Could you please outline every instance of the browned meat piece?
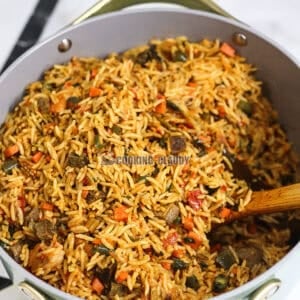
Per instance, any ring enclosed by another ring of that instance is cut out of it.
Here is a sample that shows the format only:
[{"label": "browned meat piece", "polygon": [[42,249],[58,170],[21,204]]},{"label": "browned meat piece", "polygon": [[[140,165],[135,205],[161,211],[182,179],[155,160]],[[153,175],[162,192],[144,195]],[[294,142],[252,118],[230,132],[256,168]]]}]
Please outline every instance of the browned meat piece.
[{"label": "browned meat piece", "polygon": [[26,216],[25,219],[28,224],[30,221],[34,221],[35,222],[39,220],[40,213],[40,209],[38,207],[34,207]]},{"label": "browned meat piece", "polygon": [[35,222],[34,228],[36,235],[40,240],[51,240],[55,232],[55,228],[53,224],[48,220],[42,220],[36,223]]},{"label": "browned meat piece", "polygon": [[46,97],[42,97],[38,98],[37,103],[39,111],[44,114],[49,113],[50,109],[50,103],[49,99],[45,96]]},{"label": "browned meat piece", "polygon": [[23,245],[23,242],[22,241],[18,241],[18,242],[10,247],[10,251],[14,259],[18,262],[20,262],[20,256]]},{"label": "browned meat piece", "polygon": [[179,215],[180,212],[179,207],[174,204],[172,204],[168,209],[166,214],[165,217],[166,223],[169,225],[173,224],[173,223]]},{"label": "browned meat piece", "polygon": [[262,250],[253,246],[249,245],[245,245],[245,246],[236,247],[235,250],[237,255],[241,262],[242,261],[246,260],[246,265],[250,268],[251,268],[255,265],[261,263],[263,260],[263,254]]},{"label": "browned meat piece", "polygon": [[171,153],[173,154],[177,154],[185,150],[186,146],[186,142],[184,137],[178,136],[171,136],[170,139],[170,145]]}]

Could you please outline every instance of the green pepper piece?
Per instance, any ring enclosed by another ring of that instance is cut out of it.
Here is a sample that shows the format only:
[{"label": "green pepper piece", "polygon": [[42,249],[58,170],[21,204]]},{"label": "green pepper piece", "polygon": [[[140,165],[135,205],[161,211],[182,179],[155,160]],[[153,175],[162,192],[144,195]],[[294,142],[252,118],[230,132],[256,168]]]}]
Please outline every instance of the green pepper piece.
[{"label": "green pepper piece", "polygon": [[196,291],[200,288],[200,285],[198,280],[196,276],[194,275],[190,276],[188,276],[185,283],[186,287],[190,288]]},{"label": "green pepper piece", "polygon": [[251,103],[247,101],[242,100],[238,103],[237,107],[242,111],[249,117],[251,117],[251,116],[253,112],[253,107]]}]

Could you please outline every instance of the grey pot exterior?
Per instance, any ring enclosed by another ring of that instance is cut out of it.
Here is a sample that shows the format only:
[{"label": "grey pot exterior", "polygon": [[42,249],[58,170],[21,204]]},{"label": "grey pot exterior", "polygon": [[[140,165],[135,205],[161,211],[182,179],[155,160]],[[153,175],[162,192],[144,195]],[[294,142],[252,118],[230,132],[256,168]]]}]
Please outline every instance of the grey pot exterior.
[{"label": "grey pot exterior", "polygon": [[[218,38],[230,42],[234,33],[242,33],[247,36],[248,46],[235,46],[239,54],[248,58],[249,62],[258,67],[257,77],[263,81],[273,105],[279,112],[280,119],[296,149],[300,154],[300,123],[298,119],[300,115],[300,86],[299,81],[300,69],[295,59],[270,40],[247,26],[225,18],[208,13],[184,9],[150,9],[139,11],[123,11],[99,16],[61,32],[31,49],[14,63],[0,78],[0,94],[1,99],[0,124],[4,121],[6,115],[21,98],[22,92],[27,84],[39,78],[43,71],[55,64],[65,62],[73,56],[105,56],[112,52],[120,52],[137,45],[144,44],[152,38],[160,38],[173,37],[182,35],[186,36],[191,40],[200,40],[204,38],[214,39]],[[58,290],[32,275],[15,262],[1,247],[0,255],[4,263],[11,272],[13,278],[16,269],[20,276],[14,280],[25,280],[54,299],[79,299],[70,295]],[[250,282],[232,291],[219,296],[213,299],[242,299],[258,288],[263,283],[272,278],[277,270],[291,259],[293,253],[300,250],[299,243],[295,248],[273,267]],[[73,44],[67,52],[60,52],[57,47],[63,39],[69,39]]]}]

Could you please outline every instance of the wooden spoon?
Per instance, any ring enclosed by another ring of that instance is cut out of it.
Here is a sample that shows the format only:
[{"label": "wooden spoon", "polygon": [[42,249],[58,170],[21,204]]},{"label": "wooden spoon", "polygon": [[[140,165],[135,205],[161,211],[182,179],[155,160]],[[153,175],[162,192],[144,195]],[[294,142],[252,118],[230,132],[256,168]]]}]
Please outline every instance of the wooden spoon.
[{"label": "wooden spoon", "polygon": [[225,222],[231,222],[231,221],[243,218],[247,216],[281,212],[300,208],[300,183],[296,183],[298,184],[294,184],[278,188],[264,191],[254,191],[252,194],[251,201],[245,206],[244,210],[238,212],[232,211],[228,218]]}]

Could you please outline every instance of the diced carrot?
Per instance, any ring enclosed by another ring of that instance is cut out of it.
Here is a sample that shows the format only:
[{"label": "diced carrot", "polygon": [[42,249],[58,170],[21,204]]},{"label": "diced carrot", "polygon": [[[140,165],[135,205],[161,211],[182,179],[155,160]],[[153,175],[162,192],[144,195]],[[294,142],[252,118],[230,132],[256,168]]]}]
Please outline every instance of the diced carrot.
[{"label": "diced carrot", "polygon": [[217,108],[219,116],[222,118],[226,116],[226,111],[224,107],[225,106],[219,105]]},{"label": "diced carrot", "polygon": [[225,42],[221,45],[220,50],[220,51],[230,57],[234,57],[235,55],[235,49],[227,43]]},{"label": "diced carrot", "polygon": [[98,245],[102,244],[102,243],[101,239],[97,238],[96,237],[93,241],[93,244]]},{"label": "diced carrot", "polygon": [[197,234],[198,233],[196,233],[192,231],[190,231],[187,236],[189,238],[193,240],[195,242],[189,243],[189,244],[191,248],[196,249],[200,246],[202,242],[200,238]]},{"label": "diced carrot", "polygon": [[223,207],[220,212],[219,214],[221,218],[225,219],[229,217],[231,213],[231,210],[229,208]]},{"label": "diced carrot", "polygon": [[194,226],[193,219],[192,217],[186,217],[184,218],[183,219],[183,227],[186,229],[190,231],[193,230]]},{"label": "diced carrot", "polygon": [[163,244],[165,248],[170,245],[174,245],[177,242],[178,238],[178,233],[176,232],[171,232],[167,235],[166,239],[163,240]]},{"label": "diced carrot", "polygon": [[53,113],[59,113],[66,109],[67,102],[65,97],[63,95],[59,95],[61,96],[58,96],[58,101],[50,106],[50,111]]},{"label": "diced carrot", "polygon": [[72,82],[71,81],[67,81],[65,82],[63,87],[66,88],[71,87],[72,86]]},{"label": "diced carrot", "polygon": [[82,184],[85,186],[89,184],[89,182],[90,182],[88,177],[86,176],[85,176],[82,181]]},{"label": "diced carrot", "polygon": [[161,262],[162,267],[167,270],[170,270],[171,268],[171,263],[169,262]]},{"label": "diced carrot", "polygon": [[104,288],[104,286],[100,280],[96,277],[95,277],[92,282],[92,290],[96,292],[99,296],[101,294]]},{"label": "diced carrot", "polygon": [[231,273],[235,275],[237,274],[238,270],[239,269],[235,266],[231,269]]},{"label": "diced carrot", "polygon": [[39,162],[43,155],[43,153],[39,151],[37,152],[33,155],[31,159],[32,161],[32,162],[36,163]]},{"label": "diced carrot", "polygon": [[165,114],[167,110],[167,107],[166,102],[164,99],[162,102],[158,104],[155,108],[155,112],[161,114]]},{"label": "diced carrot", "polygon": [[18,203],[20,208],[23,209],[25,208],[26,204],[26,200],[24,196],[19,196],[18,199]]},{"label": "diced carrot", "polygon": [[47,202],[43,202],[40,206],[40,208],[44,210],[53,211],[54,207],[55,206],[51,203]]},{"label": "diced carrot", "polygon": [[256,234],[257,230],[256,224],[255,223],[251,223],[247,225],[247,229],[248,233],[252,234]]},{"label": "diced carrot", "polygon": [[116,282],[119,283],[121,283],[127,279],[129,274],[128,273],[127,271],[120,271],[117,276],[116,278]]},{"label": "diced carrot", "polygon": [[185,254],[185,250],[183,249],[177,249],[172,252],[172,256],[176,258],[182,258]]},{"label": "diced carrot", "polygon": [[18,153],[19,152],[19,148],[17,144],[10,146],[5,149],[4,154],[6,158],[8,158]]},{"label": "diced carrot", "polygon": [[84,250],[89,257],[93,255],[93,251],[94,247],[91,243],[86,243],[84,247]]},{"label": "diced carrot", "polygon": [[89,191],[87,190],[82,190],[82,193],[81,194],[83,199],[86,199],[88,195]]},{"label": "diced carrot", "polygon": [[98,69],[95,68],[91,70],[91,78],[95,78],[98,72]]},{"label": "diced carrot", "polygon": [[114,211],[114,219],[117,221],[125,221],[125,223],[128,219],[128,213],[126,211],[127,207],[126,207],[122,205],[120,206],[115,208]]},{"label": "diced carrot", "polygon": [[100,96],[102,92],[101,89],[95,87],[91,87],[89,91],[89,96],[91,97],[95,97]]},{"label": "diced carrot", "polygon": [[199,85],[198,84],[194,82],[189,82],[188,81],[187,86],[195,88]]},{"label": "diced carrot", "polygon": [[187,201],[190,207],[191,207],[195,210],[199,210],[202,204],[202,200],[199,198],[202,193],[201,190],[197,189],[196,190],[188,191],[187,196]]}]

